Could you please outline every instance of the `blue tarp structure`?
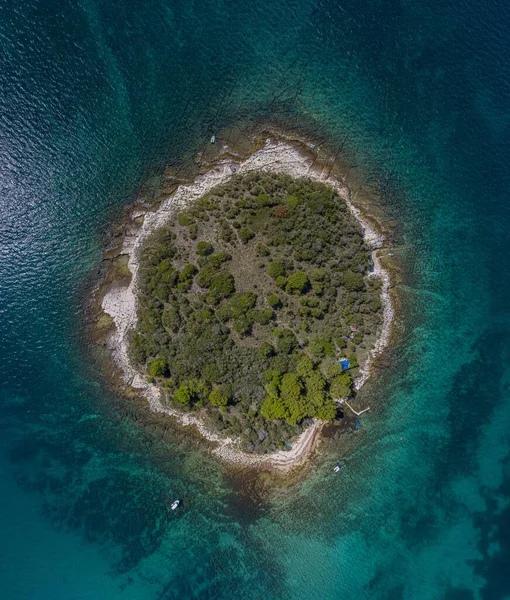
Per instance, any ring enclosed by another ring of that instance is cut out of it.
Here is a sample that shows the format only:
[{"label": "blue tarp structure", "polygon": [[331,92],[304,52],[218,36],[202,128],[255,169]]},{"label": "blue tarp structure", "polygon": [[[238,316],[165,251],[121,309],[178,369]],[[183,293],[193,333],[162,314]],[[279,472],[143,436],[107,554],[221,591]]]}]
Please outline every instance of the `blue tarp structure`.
[{"label": "blue tarp structure", "polygon": [[344,358],[339,361],[343,371],[349,369],[350,365],[350,361],[348,359]]}]

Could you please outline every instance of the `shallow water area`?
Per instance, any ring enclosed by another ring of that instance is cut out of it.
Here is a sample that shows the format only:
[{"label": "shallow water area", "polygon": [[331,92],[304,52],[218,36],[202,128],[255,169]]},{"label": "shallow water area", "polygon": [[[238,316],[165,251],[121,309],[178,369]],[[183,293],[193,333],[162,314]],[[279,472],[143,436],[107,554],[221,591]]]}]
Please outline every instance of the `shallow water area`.
[{"label": "shallow water area", "polygon": [[[508,525],[509,287],[504,267],[510,246],[508,223],[508,68],[510,11],[505,3],[366,3],[298,0],[287,5],[159,2],[44,2],[7,0],[0,9],[0,139],[0,423],[2,428],[0,592],[6,599],[158,598],[463,598],[502,599],[510,594],[505,568],[510,554]],[[148,422],[109,393],[92,361],[82,351],[83,281],[99,268],[105,232],[148,179],[207,145],[211,135],[235,124],[266,120],[292,126],[299,122],[315,140],[326,139],[358,176],[362,189],[382,195],[384,207],[398,218],[403,274],[397,290],[403,306],[397,344],[388,356],[389,366],[362,392],[375,409],[339,442],[327,439],[323,461],[313,462],[309,476],[292,486],[275,488],[257,504],[249,504],[240,491],[192,441]],[[331,469],[347,445],[344,468],[338,477]],[[167,507],[178,496],[184,509],[173,514]]]}]

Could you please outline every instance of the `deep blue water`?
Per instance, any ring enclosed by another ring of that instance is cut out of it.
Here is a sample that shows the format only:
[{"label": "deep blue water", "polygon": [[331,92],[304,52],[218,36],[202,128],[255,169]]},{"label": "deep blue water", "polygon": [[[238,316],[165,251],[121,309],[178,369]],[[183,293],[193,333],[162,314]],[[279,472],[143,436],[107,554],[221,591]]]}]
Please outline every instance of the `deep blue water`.
[{"label": "deep blue water", "polygon": [[[510,281],[507,264],[510,251],[509,192],[510,186],[510,7],[508,3],[293,0],[286,2],[219,1],[1,0],[0,5],[0,413],[2,452],[0,458],[0,595],[7,599],[205,599],[430,598],[499,600],[510,597],[510,469],[509,462],[510,387]],[[341,479],[332,475],[334,452],[300,485],[272,492],[265,502],[256,504],[191,443],[151,426],[107,391],[97,366],[83,348],[84,280],[99,268],[104,231],[149,175],[197,148],[222,127],[255,118],[300,121],[339,147],[343,143],[368,186],[385,192],[385,208],[398,219],[405,276],[398,288],[403,307],[397,347],[389,355],[391,366],[365,394],[381,407],[368,416],[352,446]],[[167,504],[178,495],[186,510],[170,515]]]}]

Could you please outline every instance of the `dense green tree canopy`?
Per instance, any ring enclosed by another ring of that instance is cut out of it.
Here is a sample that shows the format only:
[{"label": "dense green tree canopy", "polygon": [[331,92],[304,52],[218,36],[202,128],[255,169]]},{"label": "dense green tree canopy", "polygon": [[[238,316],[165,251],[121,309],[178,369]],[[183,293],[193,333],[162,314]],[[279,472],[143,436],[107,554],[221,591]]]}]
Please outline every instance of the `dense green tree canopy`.
[{"label": "dense green tree canopy", "polygon": [[[132,358],[149,377],[159,381],[167,402],[188,410],[201,411],[210,427],[241,438],[246,451],[270,452],[306,427],[312,417],[330,421],[336,414],[335,400],[352,395],[352,377],[356,375],[358,361],[368,352],[381,319],[380,283],[369,275],[371,255],[363,240],[361,228],[337,193],[322,184],[267,173],[255,173],[235,177],[180,212],[150,237],[142,251],[139,285],[138,323],[131,342]],[[339,359],[349,357],[351,369],[343,372]]]}]

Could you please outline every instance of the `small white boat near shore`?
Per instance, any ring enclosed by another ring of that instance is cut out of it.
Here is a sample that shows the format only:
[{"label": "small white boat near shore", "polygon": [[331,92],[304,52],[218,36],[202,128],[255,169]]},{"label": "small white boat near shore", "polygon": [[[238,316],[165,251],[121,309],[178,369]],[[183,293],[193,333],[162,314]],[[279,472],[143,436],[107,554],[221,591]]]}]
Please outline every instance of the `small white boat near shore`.
[{"label": "small white boat near shore", "polygon": [[180,504],[180,500],[175,500],[171,505],[171,510],[176,510],[177,508]]}]

